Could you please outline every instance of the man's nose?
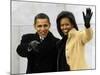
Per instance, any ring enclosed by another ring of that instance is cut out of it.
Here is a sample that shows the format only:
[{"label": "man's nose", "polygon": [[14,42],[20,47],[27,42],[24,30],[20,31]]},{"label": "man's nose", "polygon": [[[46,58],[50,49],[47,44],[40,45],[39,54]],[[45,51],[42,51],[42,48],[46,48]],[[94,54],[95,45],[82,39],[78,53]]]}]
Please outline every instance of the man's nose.
[{"label": "man's nose", "polygon": [[43,26],[42,25],[41,30],[45,30],[45,27]]}]

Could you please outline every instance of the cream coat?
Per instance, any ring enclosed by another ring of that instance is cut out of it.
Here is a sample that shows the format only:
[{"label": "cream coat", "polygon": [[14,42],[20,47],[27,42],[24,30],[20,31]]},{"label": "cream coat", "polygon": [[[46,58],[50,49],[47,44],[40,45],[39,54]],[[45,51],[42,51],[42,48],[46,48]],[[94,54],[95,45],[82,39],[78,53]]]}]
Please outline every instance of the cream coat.
[{"label": "cream coat", "polygon": [[73,28],[74,29],[70,30],[70,32],[68,34],[68,39],[66,43],[66,46],[65,51],[66,49],[65,53],[67,62],[70,66],[70,69],[73,70],[88,69],[89,68],[87,64],[86,64],[84,51],[84,47],[87,42],[92,38],[93,33],[91,28],[86,29],[82,31],[77,31],[77,30]]}]

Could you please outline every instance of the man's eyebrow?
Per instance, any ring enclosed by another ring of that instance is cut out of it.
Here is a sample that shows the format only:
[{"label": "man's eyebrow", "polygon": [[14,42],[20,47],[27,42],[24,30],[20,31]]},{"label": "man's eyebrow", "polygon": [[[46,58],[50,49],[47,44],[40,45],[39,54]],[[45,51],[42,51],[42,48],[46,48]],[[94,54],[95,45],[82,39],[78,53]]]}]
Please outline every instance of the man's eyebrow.
[{"label": "man's eyebrow", "polygon": [[43,25],[39,25],[37,26],[41,26]]}]

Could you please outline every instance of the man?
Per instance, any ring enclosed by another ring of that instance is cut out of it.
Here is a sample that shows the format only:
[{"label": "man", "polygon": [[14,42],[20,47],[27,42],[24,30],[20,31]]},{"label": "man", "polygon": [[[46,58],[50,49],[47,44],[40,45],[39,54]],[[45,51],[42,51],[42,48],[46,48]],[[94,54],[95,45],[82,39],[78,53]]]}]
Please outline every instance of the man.
[{"label": "man", "polygon": [[49,72],[55,72],[56,70],[57,61],[55,60],[57,60],[57,56],[56,43],[59,39],[55,38],[51,32],[49,30],[51,24],[50,23],[49,17],[45,14],[43,13],[41,13],[36,16],[35,17],[34,22],[34,26],[37,32],[34,34],[26,34],[22,36],[22,38],[21,42],[18,47],[17,50],[17,52],[20,56],[25,57],[26,57],[28,61],[27,65],[28,63],[27,68],[27,72],[25,73],[34,73]]}]

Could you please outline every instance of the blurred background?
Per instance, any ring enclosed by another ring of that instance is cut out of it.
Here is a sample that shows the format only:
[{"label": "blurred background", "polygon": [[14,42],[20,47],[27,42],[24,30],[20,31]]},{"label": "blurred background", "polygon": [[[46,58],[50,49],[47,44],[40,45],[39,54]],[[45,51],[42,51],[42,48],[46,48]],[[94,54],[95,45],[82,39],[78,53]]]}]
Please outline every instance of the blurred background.
[{"label": "blurred background", "polygon": [[86,44],[85,49],[86,47],[85,52],[85,57],[88,64],[91,68],[89,69],[95,69],[95,55],[96,57],[95,52],[95,30],[96,32],[95,27],[95,6],[91,5],[92,6],[88,5],[73,5],[69,4],[53,3],[45,3],[41,2],[25,1],[12,1],[11,6],[11,73],[13,74],[22,73],[26,73],[27,63],[27,58],[23,58],[18,55],[16,51],[16,49],[18,45],[19,43],[20,45],[20,41],[23,34],[31,33],[35,33],[35,30],[33,26],[34,22],[34,16],[35,16],[39,13],[45,13],[50,17],[51,25],[50,31],[55,35],[53,36],[57,36],[56,37],[61,39],[61,38],[58,32],[57,33],[56,23],[56,19],[58,14],[63,10],[69,11],[73,13],[75,17],[76,21],[78,25],[79,30],[83,30],[84,28],[84,23],[83,18],[82,11],[85,11],[87,7],[88,8],[91,8],[93,12],[92,18],[91,21],[91,26],[93,29],[93,37],[91,41]]}]

